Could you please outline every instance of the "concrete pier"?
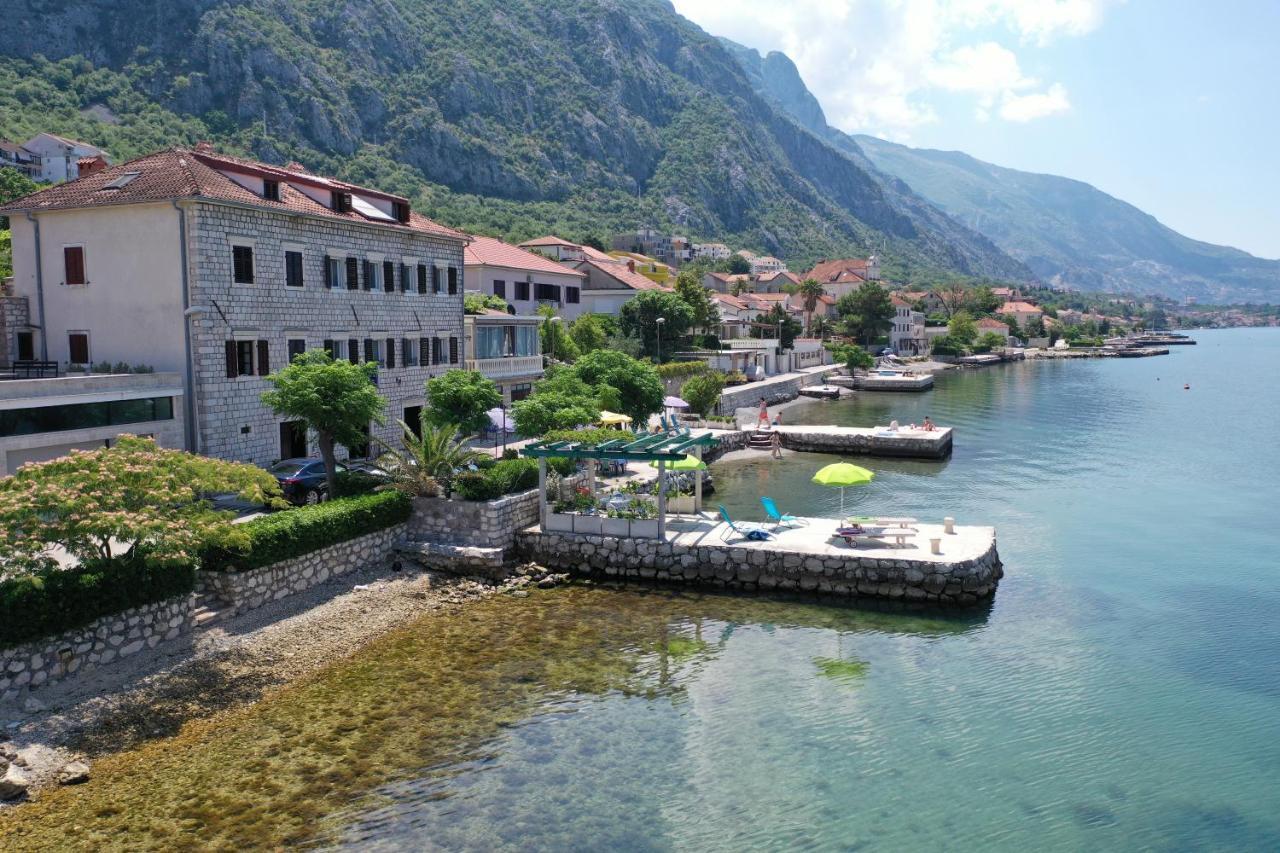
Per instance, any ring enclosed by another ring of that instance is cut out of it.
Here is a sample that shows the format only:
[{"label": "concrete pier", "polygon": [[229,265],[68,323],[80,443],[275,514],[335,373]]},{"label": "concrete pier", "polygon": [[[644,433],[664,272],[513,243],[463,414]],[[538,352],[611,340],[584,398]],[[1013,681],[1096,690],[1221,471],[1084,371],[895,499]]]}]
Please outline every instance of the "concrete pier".
[{"label": "concrete pier", "polygon": [[913,374],[896,373],[887,375],[878,374],[873,371],[855,376],[855,387],[860,390],[873,391],[922,391],[930,389],[934,386],[934,378],[931,373]]},{"label": "concrete pier", "polygon": [[[854,548],[833,536],[838,523],[835,519],[802,519],[802,526],[778,529],[770,540],[754,541],[737,536],[713,519],[699,517],[670,522],[666,540],[625,538],[542,531],[537,525],[517,533],[516,548],[521,558],[584,577],[660,581],[750,591],[797,591],[848,599],[867,597],[953,605],[972,605],[990,597],[1003,574],[993,527],[955,527],[947,534],[942,525],[913,525],[918,532],[901,544],[863,540]],[[932,552],[932,540],[938,540],[939,553]]]},{"label": "concrete pier", "polygon": [[774,428],[780,434],[783,448],[800,451],[874,456],[900,458],[945,459],[951,454],[953,445],[953,429],[940,427],[932,431],[901,429],[892,432],[886,427],[789,426],[781,425]]}]

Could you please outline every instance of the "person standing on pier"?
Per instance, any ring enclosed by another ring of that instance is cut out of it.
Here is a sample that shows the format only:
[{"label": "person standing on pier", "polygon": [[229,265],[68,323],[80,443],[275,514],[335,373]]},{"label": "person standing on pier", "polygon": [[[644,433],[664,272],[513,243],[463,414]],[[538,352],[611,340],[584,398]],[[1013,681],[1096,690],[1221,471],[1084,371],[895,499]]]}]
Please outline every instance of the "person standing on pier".
[{"label": "person standing on pier", "polygon": [[774,459],[782,459],[780,432],[774,431],[771,437],[771,454]]},{"label": "person standing on pier", "polygon": [[765,398],[761,397],[759,401],[759,408],[756,428],[759,429],[762,423],[767,429],[770,425],[767,403]]}]

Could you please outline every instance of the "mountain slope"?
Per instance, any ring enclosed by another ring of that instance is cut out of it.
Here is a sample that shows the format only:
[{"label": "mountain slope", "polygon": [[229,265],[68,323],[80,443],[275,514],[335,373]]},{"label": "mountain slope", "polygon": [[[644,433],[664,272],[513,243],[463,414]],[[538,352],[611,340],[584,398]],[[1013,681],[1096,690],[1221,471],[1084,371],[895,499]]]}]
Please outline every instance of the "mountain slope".
[{"label": "mountain slope", "polygon": [[890,271],[945,270],[1007,278],[1029,278],[1030,272],[987,240],[906,193],[889,187],[872,169],[803,129],[757,91],[725,48],[659,0],[349,0],[338,5],[320,0],[98,0],[17,0],[0,37],[0,134],[18,136],[46,128],[105,143],[116,156],[139,153],[168,131],[170,145],[207,137],[224,146],[275,161],[294,159],[351,179],[370,181],[415,197],[424,211],[454,225],[521,238],[554,228],[575,236],[652,224],[782,255],[798,268],[820,256],[880,251]]},{"label": "mountain slope", "polygon": [[1156,293],[1175,297],[1194,296],[1205,302],[1280,301],[1280,261],[1260,259],[1240,250],[1192,240],[1160,224],[1155,218],[1082,182],[1056,176],[1028,173],[996,166],[957,152],[916,149],[863,135],[851,136],[828,126],[820,108],[790,60],[779,52],[763,56],[751,49],[726,43],[760,93],[788,111],[798,123],[826,139],[872,173],[878,171],[900,180],[954,218],[987,237],[1046,281],[1075,289]]}]

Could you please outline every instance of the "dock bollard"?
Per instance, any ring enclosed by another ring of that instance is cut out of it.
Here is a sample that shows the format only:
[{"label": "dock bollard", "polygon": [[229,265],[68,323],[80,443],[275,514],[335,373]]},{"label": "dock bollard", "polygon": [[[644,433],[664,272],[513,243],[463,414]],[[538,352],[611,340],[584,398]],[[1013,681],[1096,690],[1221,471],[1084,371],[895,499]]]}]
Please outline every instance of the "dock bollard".
[{"label": "dock bollard", "polygon": [[955,534],[954,526],[955,522],[953,517],[944,517],[944,531],[948,534]]},{"label": "dock bollard", "polygon": [[931,553],[935,555],[941,555],[941,538],[931,538],[930,541],[931,549]]}]

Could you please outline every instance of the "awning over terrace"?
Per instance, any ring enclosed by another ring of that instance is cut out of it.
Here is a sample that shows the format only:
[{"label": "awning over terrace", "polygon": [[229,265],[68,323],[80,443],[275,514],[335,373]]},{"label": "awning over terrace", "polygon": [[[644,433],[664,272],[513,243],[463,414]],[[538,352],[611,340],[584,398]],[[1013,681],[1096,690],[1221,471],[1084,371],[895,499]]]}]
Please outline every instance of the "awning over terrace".
[{"label": "awning over terrace", "polygon": [[[700,458],[704,448],[713,447],[719,441],[708,431],[675,433],[623,433],[619,438],[595,444],[566,440],[534,442],[521,448],[521,455],[539,460],[540,522],[545,527],[547,507],[547,458],[560,457],[581,460],[619,460],[625,462],[654,462],[658,470],[658,508],[659,536],[665,537],[666,515],[666,493],[662,486],[665,471],[673,464],[682,461],[688,454]],[[701,476],[695,479],[699,500],[701,489]]]}]

